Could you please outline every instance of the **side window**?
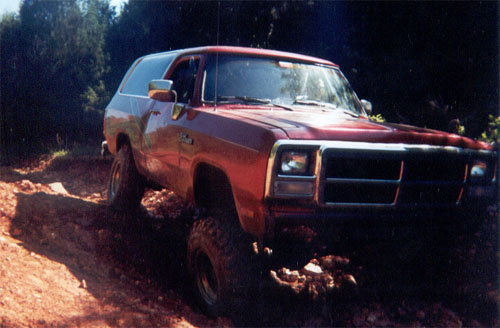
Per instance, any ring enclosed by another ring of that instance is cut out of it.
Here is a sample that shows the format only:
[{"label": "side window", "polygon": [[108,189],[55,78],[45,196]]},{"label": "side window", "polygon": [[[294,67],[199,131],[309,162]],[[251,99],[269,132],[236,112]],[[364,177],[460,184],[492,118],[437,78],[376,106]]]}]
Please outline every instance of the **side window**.
[{"label": "side window", "polygon": [[167,68],[174,58],[176,53],[172,53],[170,54],[160,55],[148,57],[145,57],[137,63],[125,82],[121,90],[122,93],[127,94],[143,96],[147,96],[149,82],[154,79],[162,79]]},{"label": "side window", "polygon": [[173,81],[173,89],[177,92],[178,102],[183,103],[189,103],[193,98],[194,91],[197,74],[199,66],[200,58],[197,56],[187,56],[180,59],[174,70],[168,79]]}]

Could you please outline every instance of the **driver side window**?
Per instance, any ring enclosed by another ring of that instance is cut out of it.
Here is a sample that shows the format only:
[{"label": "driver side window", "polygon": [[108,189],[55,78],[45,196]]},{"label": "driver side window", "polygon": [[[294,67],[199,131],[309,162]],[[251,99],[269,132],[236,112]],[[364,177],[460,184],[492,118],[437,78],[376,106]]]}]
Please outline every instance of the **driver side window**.
[{"label": "driver side window", "polygon": [[173,89],[177,92],[178,102],[181,103],[190,103],[193,98],[196,80],[199,64],[199,57],[191,56],[186,56],[188,57],[181,58],[179,63],[176,66],[169,79],[173,81]]}]

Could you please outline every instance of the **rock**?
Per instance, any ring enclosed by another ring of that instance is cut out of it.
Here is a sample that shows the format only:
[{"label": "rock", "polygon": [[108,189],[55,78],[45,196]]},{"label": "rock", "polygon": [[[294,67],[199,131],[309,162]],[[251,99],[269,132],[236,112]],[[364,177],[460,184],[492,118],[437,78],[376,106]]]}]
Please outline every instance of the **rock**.
[{"label": "rock", "polygon": [[255,241],[252,245],[252,249],[255,255],[258,255],[259,253],[258,247],[258,243],[256,242]]},{"label": "rock", "polygon": [[278,276],[276,271],[272,270],[270,270],[270,274],[271,278],[279,285],[282,286],[286,286],[287,284],[282,281]]},{"label": "rock", "polygon": [[312,263],[319,266],[320,264],[320,262],[315,258],[314,258],[310,260],[310,263]]},{"label": "rock", "polygon": [[330,291],[334,288],[335,288],[335,281],[333,277],[330,275],[328,273],[324,279],[325,285],[327,290]]},{"label": "rock", "polygon": [[347,258],[342,257],[340,256],[332,255],[328,255],[320,258],[319,261],[322,267],[323,267],[328,270],[334,270],[338,268],[343,268],[347,266],[350,262],[351,261]]},{"label": "rock", "polygon": [[354,285],[353,286],[357,285],[357,283],[354,277],[350,274],[346,274],[345,276],[344,274],[343,281],[341,282],[346,283],[350,285]]},{"label": "rock", "polygon": [[[252,245],[253,252],[257,255],[259,255],[260,251],[259,253],[258,243],[256,242],[255,241]],[[263,254],[267,256],[271,256],[273,252],[269,247],[264,247],[263,252]]]},{"label": "rock", "polygon": [[23,191],[29,191],[34,189],[35,187],[33,183],[29,180],[22,180],[19,184],[20,189]]},{"label": "rock", "polygon": [[312,261],[310,262],[300,270],[302,274],[314,276],[322,275],[323,271],[320,266],[316,264]]},{"label": "rock", "polygon": [[64,187],[61,182],[57,182],[49,184],[49,186],[53,191],[58,193],[67,195],[69,194],[67,190]]},{"label": "rock", "polygon": [[299,278],[299,272],[295,270],[291,271],[287,268],[283,268],[278,271],[280,279],[281,279],[287,282],[296,282]]}]

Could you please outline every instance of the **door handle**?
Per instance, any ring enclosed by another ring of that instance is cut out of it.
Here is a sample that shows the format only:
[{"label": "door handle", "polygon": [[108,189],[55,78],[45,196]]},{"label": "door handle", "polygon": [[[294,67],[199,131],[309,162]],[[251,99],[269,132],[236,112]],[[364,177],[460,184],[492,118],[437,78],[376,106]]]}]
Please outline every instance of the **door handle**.
[{"label": "door handle", "polygon": [[155,110],[151,110],[151,114],[154,115],[159,115],[162,113],[159,111]]}]

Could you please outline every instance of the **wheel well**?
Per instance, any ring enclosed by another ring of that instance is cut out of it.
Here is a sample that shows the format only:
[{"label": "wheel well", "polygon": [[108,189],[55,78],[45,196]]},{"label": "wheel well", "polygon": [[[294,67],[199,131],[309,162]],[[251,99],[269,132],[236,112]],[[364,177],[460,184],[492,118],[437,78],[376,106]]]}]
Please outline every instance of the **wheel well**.
[{"label": "wheel well", "polygon": [[130,146],[130,142],[128,136],[124,134],[119,134],[117,138],[116,145],[116,151],[117,153],[124,144],[129,144]]},{"label": "wheel well", "polygon": [[207,164],[201,164],[195,169],[194,182],[194,193],[195,201],[198,206],[212,210],[215,209],[222,209],[225,211],[229,210],[236,212],[234,200],[230,183],[225,173],[221,170]]}]

